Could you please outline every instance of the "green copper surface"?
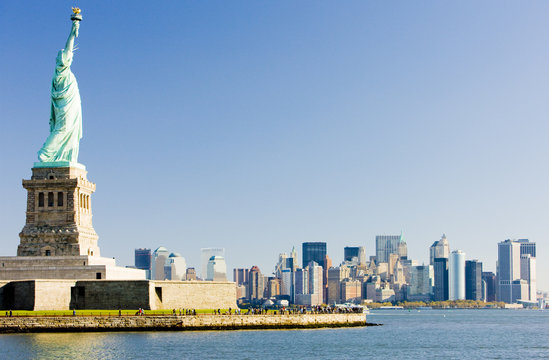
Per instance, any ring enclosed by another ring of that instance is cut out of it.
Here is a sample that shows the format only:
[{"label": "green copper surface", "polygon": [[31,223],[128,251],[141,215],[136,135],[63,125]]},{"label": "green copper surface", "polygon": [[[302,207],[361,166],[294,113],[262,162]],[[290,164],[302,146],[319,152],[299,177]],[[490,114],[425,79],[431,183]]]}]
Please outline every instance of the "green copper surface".
[{"label": "green copper surface", "polygon": [[78,168],[84,170],[87,168],[82,164],[73,162],[65,161],[53,161],[51,162],[35,162],[33,167],[36,168],[44,168],[65,167],[71,167]]},{"label": "green copper surface", "polygon": [[43,146],[38,153],[38,158],[41,163],[64,162],[73,163],[77,163],[79,148],[79,142],[82,137],[82,116],[81,101],[77,82],[75,77],[70,68],[73,60],[73,52],[74,40],[78,35],[79,21],[73,21],[71,31],[64,50],[59,51],[57,56],[55,72],[52,80],[51,97],[50,133]]}]

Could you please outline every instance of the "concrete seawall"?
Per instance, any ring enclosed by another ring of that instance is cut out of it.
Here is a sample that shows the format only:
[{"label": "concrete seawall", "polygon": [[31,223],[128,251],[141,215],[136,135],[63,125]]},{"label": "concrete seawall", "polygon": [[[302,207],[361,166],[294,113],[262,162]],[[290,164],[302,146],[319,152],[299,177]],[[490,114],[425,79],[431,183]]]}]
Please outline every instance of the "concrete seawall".
[{"label": "concrete seawall", "polygon": [[74,316],[52,317],[0,317],[0,333],[50,332],[105,331],[153,331],[218,330],[253,329],[289,329],[335,327],[348,327],[367,326],[365,314],[306,314],[304,315],[207,315],[185,316]]}]

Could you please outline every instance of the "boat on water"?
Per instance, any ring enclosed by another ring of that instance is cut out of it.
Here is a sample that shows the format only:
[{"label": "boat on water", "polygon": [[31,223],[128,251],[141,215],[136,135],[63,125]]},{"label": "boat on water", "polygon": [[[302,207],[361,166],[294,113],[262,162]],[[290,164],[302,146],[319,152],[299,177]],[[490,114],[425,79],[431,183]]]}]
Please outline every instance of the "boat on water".
[{"label": "boat on water", "polygon": [[382,306],[377,309],[381,310],[402,310],[405,308],[402,306]]},{"label": "boat on water", "polygon": [[356,312],[360,313],[361,312],[365,314],[369,314],[369,308],[366,306],[359,305],[351,303],[345,303],[343,304],[334,304],[334,308],[346,309],[350,311],[351,312]]}]

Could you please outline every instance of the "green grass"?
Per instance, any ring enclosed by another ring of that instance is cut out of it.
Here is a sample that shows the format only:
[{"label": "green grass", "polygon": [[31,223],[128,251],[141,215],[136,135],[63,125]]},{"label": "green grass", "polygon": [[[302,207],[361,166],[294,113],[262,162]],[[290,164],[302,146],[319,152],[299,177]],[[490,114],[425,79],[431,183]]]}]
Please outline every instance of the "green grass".
[{"label": "green grass", "polygon": [[[25,316],[29,317],[34,316],[73,316],[73,310],[54,311],[50,310],[40,311],[32,311],[16,310],[12,312],[13,316]],[[76,316],[119,316],[119,310],[76,310]],[[172,310],[144,310],[145,315],[172,315]],[[121,310],[122,316],[136,315],[138,309],[133,310]],[[214,309],[199,309],[201,310],[196,310],[197,314],[214,314]],[[6,311],[0,311],[0,317],[6,317]],[[221,313],[228,312],[228,309],[221,309]],[[269,310],[268,314],[273,314],[273,310]],[[176,309],[176,314],[179,315],[179,309]],[[248,311],[246,310],[242,310],[242,314]],[[234,315],[234,308],[233,313]]]}]

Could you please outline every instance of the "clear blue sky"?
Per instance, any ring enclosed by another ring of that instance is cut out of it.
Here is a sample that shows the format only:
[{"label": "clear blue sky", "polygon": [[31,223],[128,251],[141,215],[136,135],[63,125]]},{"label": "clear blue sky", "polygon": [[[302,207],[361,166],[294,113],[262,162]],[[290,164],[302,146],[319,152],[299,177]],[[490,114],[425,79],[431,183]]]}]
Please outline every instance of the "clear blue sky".
[{"label": "clear blue sky", "polygon": [[[345,245],[365,245],[369,256],[375,254],[375,234],[405,234],[411,258],[428,262],[428,246],[446,232],[450,246],[484,262],[485,269],[495,271],[498,242],[508,238],[529,238],[538,244],[538,287],[549,290],[547,257],[549,125],[549,3],[540,1],[462,1],[458,2],[416,1],[375,2],[371,1],[191,1],[166,2],[134,1],[76,1],[84,12],[73,69],[79,83],[83,106],[84,137],[81,142],[80,161],[87,166],[89,179],[98,185],[93,199],[94,221],[103,255],[116,257],[122,265],[133,264],[133,248],[165,246],[184,255],[189,265],[199,266],[200,247],[226,247],[228,268],[258,265],[264,273],[271,273],[279,253],[297,246],[300,257],[302,241],[326,241],[335,264],[341,261]],[[24,221],[26,195],[20,179],[29,178],[36,153],[48,135],[50,83],[57,51],[63,47],[70,29],[70,9],[74,1],[0,1],[0,95],[2,170],[0,182],[0,255],[14,255]]]}]

